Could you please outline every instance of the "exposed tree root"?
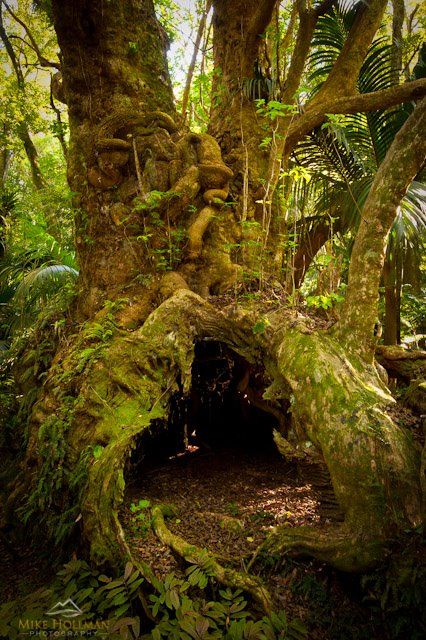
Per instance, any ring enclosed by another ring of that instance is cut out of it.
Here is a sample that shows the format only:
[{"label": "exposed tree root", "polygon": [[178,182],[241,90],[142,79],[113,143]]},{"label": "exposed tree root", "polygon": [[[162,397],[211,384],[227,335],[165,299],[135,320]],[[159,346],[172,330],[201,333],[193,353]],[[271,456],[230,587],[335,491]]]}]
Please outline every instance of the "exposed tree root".
[{"label": "exposed tree root", "polygon": [[391,377],[395,377],[406,383],[417,378],[425,378],[426,374],[426,351],[418,350],[410,351],[398,346],[392,346],[380,345],[376,347],[375,357],[378,361],[386,370]]},{"label": "exposed tree root", "polygon": [[[77,388],[73,374],[88,349],[84,340],[67,347],[59,357],[61,377],[69,377],[74,409],[67,420],[52,419],[51,415],[60,415],[61,405],[55,394],[58,386],[54,368],[45,384],[45,396],[33,412],[27,456],[17,483],[11,488],[10,509],[16,510],[19,496],[27,494],[41,481],[53,486],[57,479],[57,467],[48,464],[52,449],[44,445],[43,434],[62,439],[64,443],[63,465],[69,472],[70,481],[64,482],[56,499],[58,512],[69,506],[67,490],[82,454],[89,460],[78,504],[82,536],[90,545],[90,555],[95,564],[120,564],[130,556],[118,515],[124,489],[124,467],[137,438],[155,422],[167,424],[171,398],[177,393],[182,399],[190,392],[194,345],[199,340],[213,340],[224,343],[249,362],[263,364],[266,376],[271,382],[264,397],[278,403],[288,400],[290,390],[292,397],[292,413],[306,433],[289,434],[290,449],[284,440],[286,454],[303,451],[303,442],[309,440],[321,453],[328,468],[336,498],[345,516],[345,525],[340,529],[278,529],[267,543],[270,551],[311,554],[347,571],[362,570],[377,563],[384,554],[386,541],[399,530],[416,526],[421,522],[420,503],[420,449],[386,414],[386,407],[392,400],[373,369],[348,354],[333,337],[312,333],[303,325],[298,326],[282,312],[269,316],[270,324],[261,334],[253,332],[257,316],[247,311],[235,318],[222,312],[188,289],[181,277],[178,290],[149,315],[142,327],[130,333],[117,332],[108,344],[89,342],[97,356],[79,375]],[[246,577],[216,564],[217,577],[246,589]],[[249,580],[260,603],[265,598],[257,585]],[[89,324],[84,331],[89,334],[94,328]]]},{"label": "exposed tree root", "polygon": [[275,528],[262,545],[257,549],[249,567],[256,563],[263,556],[273,554],[281,555],[287,553],[298,556],[310,556],[327,563],[340,570],[347,572],[356,572],[363,568],[367,569],[381,560],[384,554],[384,542],[376,535],[370,536],[368,530],[364,533],[352,530],[345,525],[326,527],[314,527],[302,526],[293,528],[285,526]]},{"label": "exposed tree root", "polygon": [[258,578],[222,566],[213,554],[187,542],[182,538],[172,533],[168,528],[164,518],[173,514],[173,509],[167,505],[158,505],[153,507],[152,512],[152,525],[156,534],[162,542],[170,547],[187,561],[203,563],[207,557],[209,561],[209,572],[219,583],[228,587],[242,589],[253,597],[253,598],[268,614],[271,610],[271,598],[267,590]]},{"label": "exposed tree root", "polygon": [[189,255],[190,259],[195,259],[199,257],[201,253],[203,237],[210,223],[218,213],[216,209],[210,206],[206,206],[201,210],[196,219],[188,229],[189,243]]}]

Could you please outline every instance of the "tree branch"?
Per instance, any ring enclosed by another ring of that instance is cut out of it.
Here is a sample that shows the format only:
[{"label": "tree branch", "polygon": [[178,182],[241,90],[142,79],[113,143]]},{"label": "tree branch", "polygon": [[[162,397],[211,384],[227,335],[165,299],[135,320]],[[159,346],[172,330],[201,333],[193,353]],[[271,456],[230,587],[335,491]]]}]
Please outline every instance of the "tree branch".
[{"label": "tree branch", "polygon": [[391,87],[381,91],[354,95],[346,97],[339,97],[335,99],[324,100],[319,106],[308,106],[307,110],[290,126],[286,140],[286,149],[288,153],[293,149],[295,144],[313,129],[325,121],[327,114],[349,114],[374,111],[388,108],[406,102],[419,99],[426,95],[426,78]]},{"label": "tree branch", "polygon": [[292,39],[293,35],[294,28],[298,14],[297,6],[298,5],[294,4],[291,11],[287,28],[282,38],[280,45],[280,49],[284,51],[289,47]]},{"label": "tree branch", "polygon": [[394,85],[399,83],[400,75],[402,68],[402,33],[405,14],[405,5],[404,0],[392,0],[393,11],[392,26],[392,76]]},{"label": "tree branch", "polygon": [[50,89],[50,103],[51,107],[55,114],[58,127],[57,130],[56,136],[60,142],[63,153],[65,160],[68,156],[68,150],[67,145],[65,140],[63,124],[60,109],[56,105],[54,99],[54,89],[55,83],[54,78],[55,77],[51,76]]},{"label": "tree branch", "polygon": [[314,32],[319,16],[316,12],[307,8],[304,0],[297,0],[297,8],[299,15],[299,26],[296,38],[295,47],[291,59],[288,73],[284,83],[283,92],[281,98],[282,102],[286,104],[292,104],[294,101],[294,95],[299,86],[309,52]]},{"label": "tree branch", "polygon": [[274,8],[277,3],[277,0],[265,0],[258,3],[258,8],[254,13],[249,27],[249,31],[259,36],[263,33],[270,22],[272,14]]},{"label": "tree branch", "polygon": [[3,17],[2,8],[0,2],[0,38],[3,43],[12,65],[17,79],[18,86],[20,90],[24,90],[25,84],[24,77],[20,66],[17,59],[15,52],[8,36],[4,27],[3,21]]},{"label": "tree branch", "polygon": [[386,155],[385,159],[378,170],[361,214],[361,222],[353,248],[350,263],[347,293],[338,330],[339,336],[344,338],[354,350],[359,352],[371,360],[374,347],[373,338],[373,329],[377,314],[378,290],[385,257],[385,247],[388,234],[400,203],[413,179],[421,169],[426,159],[426,140],[424,134],[426,126],[426,98],[423,98],[397,134]]},{"label": "tree branch", "polygon": [[368,0],[365,2],[361,2],[352,27],[341,51],[329,75],[319,91],[311,102],[317,104],[330,95],[337,96],[350,95],[354,93],[360,69],[373,39],[380,26],[386,6],[388,0]]},{"label": "tree branch", "polygon": [[212,6],[212,0],[207,0],[206,3],[205,8],[201,17],[196,37],[192,58],[188,70],[184,92],[182,100],[182,106],[181,113],[183,122],[186,123],[187,110],[189,95],[197,57],[201,42],[205,29],[207,16]]},{"label": "tree branch", "polygon": [[5,0],[0,0],[4,5],[8,12],[17,23],[23,28],[29,39],[31,44],[25,43],[36,53],[40,66],[45,67],[60,69],[59,63],[55,63],[45,58],[41,52],[39,47],[32,34],[30,30],[27,26],[14,12],[9,6]]},{"label": "tree branch", "polygon": [[[24,121],[18,126],[18,135],[22,142],[28,159],[30,164],[33,182],[36,189],[41,189],[45,186],[45,182],[40,170],[38,162],[38,156],[36,148],[31,138],[26,122]],[[20,65],[3,23],[3,8],[0,1],[0,39],[3,43],[10,60],[15,73],[19,90],[23,93],[25,92],[25,79]]]}]

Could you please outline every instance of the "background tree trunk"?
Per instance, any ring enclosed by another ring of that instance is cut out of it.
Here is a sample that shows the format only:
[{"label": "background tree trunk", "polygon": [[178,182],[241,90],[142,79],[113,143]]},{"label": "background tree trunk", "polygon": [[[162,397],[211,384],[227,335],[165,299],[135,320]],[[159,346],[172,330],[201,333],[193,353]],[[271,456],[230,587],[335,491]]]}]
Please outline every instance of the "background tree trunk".
[{"label": "background tree trunk", "polygon": [[272,17],[276,0],[270,0],[260,3],[253,0],[246,2],[240,0],[230,3],[225,0],[214,0],[213,29],[214,63],[215,71],[212,92],[212,107],[210,117],[209,131],[219,143],[226,163],[237,173],[244,172],[247,166],[255,181],[264,174],[267,161],[267,153],[258,149],[264,135],[259,118],[256,114],[255,98],[273,98],[265,94],[266,84],[262,82],[260,65],[262,36]]},{"label": "background tree trunk", "polygon": [[[26,122],[21,122],[18,126],[18,135],[21,140],[30,165],[32,179],[36,189],[41,189],[46,186],[44,179],[40,170],[37,150],[33,142]],[[3,4],[0,2],[0,37],[6,50],[15,73],[19,89],[24,95],[25,89],[25,80],[20,66],[11,43],[4,27],[3,20]]]},{"label": "background tree trunk", "polygon": [[426,153],[426,144],[423,133],[426,122],[426,99],[422,99],[398,133],[377,173],[361,214],[361,221],[352,252],[350,264],[348,286],[340,326],[340,335],[344,342],[357,351],[368,353],[372,356],[374,349],[373,328],[376,321],[379,284],[384,262],[386,239],[396,214],[397,208],[409,185],[424,164]]},{"label": "background tree trunk", "polygon": [[396,269],[395,256],[391,257],[385,262],[383,272],[383,281],[385,292],[385,310],[384,325],[383,340],[385,345],[397,345],[397,304],[396,281]]}]

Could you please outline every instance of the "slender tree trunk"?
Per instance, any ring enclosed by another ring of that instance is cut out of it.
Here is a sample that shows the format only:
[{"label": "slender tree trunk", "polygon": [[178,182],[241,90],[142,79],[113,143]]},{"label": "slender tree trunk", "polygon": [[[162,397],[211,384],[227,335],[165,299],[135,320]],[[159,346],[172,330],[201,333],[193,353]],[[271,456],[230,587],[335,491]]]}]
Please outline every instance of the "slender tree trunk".
[{"label": "slender tree trunk", "polygon": [[0,191],[4,189],[7,176],[12,156],[12,151],[8,147],[7,136],[8,138],[9,128],[5,122],[2,127],[2,131],[0,135]]},{"label": "slender tree trunk", "polygon": [[40,190],[46,186],[46,184],[40,169],[38,159],[38,152],[33,142],[28,129],[25,123],[23,123],[19,126],[18,133],[23,145],[30,165],[32,181],[36,189]]},{"label": "slender tree trunk", "polygon": [[393,11],[392,26],[392,79],[394,84],[399,84],[401,71],[402,71],[402,34],[405,15],[405,7],[404,0],[392,0]]},{"label": "slender tree trunk", "polygon": [[360,227],[353,247],[350,265],[348,285],[340,327],[340,334],[347,344],[358,351],[369,353],[371,359],[374,349],[373,328],[376,321],[379,283],[384,261],[386,239],[400,202],[412,181],[424,164],[426,155],[426,142],[423,134],[426,123],[426,99],[422,99],[396,136],[384,160],[377,173],[368,197],[362,210]]},{"label": "slender tree trunk", "polygon": [[385,310],[384,327],[383,340],[385,345],[397,345],[397,306],[396,283],[396,268],[395,257],[393,256],[387,259],[384,264],[383,274],[383,278],[385,293]]},{"label": "slender tree trunk", "polygon": [[422,272],[421,272],[419,255],[408,245],[406,252],[404,264],[403,283],[411,285],[412,291],[416,296],[422,296]]},{"label": "slender tree trunk", "polygon": [[402,289],[403,267],[403,258],[400,252],[397,256],[396,267],[396,318],[397,332],[396,339],[399,346],[401,343],[401,303]]},{"label": "slender tree trunk", "polygon": [[[18,134],[24,147],[28,160],[30,164],[32,180],[36,189],[41,189],[46,185],[39,166],[37,150],[32,140],[26,122],[19,123]],[[16,76],[19,90],[24,94],[25,90],[25,81],[18,61],[3,24],[3,4],[0,2],[0,36],[10,60]]]},{"label": "slender tree trunk", "polygon": [[212,0],[207,0],[206,5],[201,17],[194,45],[194,50],[188,70],[182,101],[181,114],[183,122],[186,122],[189,96],[197,57],[205,30],[207,17],[212,5]]}]

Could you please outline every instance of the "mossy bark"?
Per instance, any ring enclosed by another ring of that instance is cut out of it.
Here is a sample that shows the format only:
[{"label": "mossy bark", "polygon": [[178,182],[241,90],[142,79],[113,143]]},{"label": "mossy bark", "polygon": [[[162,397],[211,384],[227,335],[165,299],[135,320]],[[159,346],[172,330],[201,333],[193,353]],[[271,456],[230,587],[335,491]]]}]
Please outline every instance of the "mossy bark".
[{"label": "mossy bark", "polygon": [[[28,448],[8,506],[44,514],[48,534],[55,534],[52,515],[70,513],[70,526],[78,526],[93,563],[119,564],[129,553],[117,511],[123,499],[125,466],[137,437],[160,420],[166,425],[172,395],[189,393],[195,340],[211,339],[224,343],[247,360],[263,367],[271,380],[265,396],[272,401],[292,397],[292,414],[299,428],[292,436],[292,445],[309,439],[325,459],[346,522],[337,530],[277,529],[266,546],[281,553],[290,548],[316,555],[347,571],[369,567],[383,557],[387,540],[400,529],[417,525],[420,520],[420,453],[405,431],[396,426],[385,412],[392,399],[363,353],[357,355],[350,332],[350,322],[364,347],[369,335],[359,312],[346,314],[349,324],[338,334],[317,333],[291,313],[269,314],[235,305],[221,311],[204,299],[213,293],[221,293],[234,284],[238,271],[231,258],[230,242],[237,236],[235,215],[225,204],[233,174],[222,159],[218,142],[211,136],[180,133],[173,108],[160,29],[150,0],[120,3],[54,2],[55,23],[63,58],[64,93],[70,109],[71,140],[68,171],[78,208],[77,240],[81,270],[80,312],[91,319],[60,346],[30,420]],[[158,260],[169,250],[171,233],[179,231],[186,233],[179,258],[166,265],[173,270],[164,275]],[[361,233],[367,250],[378,242],[364,226]],[[46,502],[39,500],[46,488],[53,489]],[[135,277],[141,274],[150,284],[139,285]],[[111,300],[118,306],[109,319]],[[369,290],[371,306],[375,304],[375,293]],[[368,306],[368,331],[373,311]],[[255,39],[261,30],[258,24],[253,31]]]},{"label": "mossy bark", "polygon": [[361,222],[352,251],[350,265],[347,291],[339,331],[345,343],[354,350],[365,354],[369,352],[372,358],[374,345],[373,328],[376,321],[380,278],[382,273],[385,256],[386,240],[401,201],[412,181],[423,166],[426,156],[426,143],[424,135],[426,120],[426,98],[423,98],[398,133],[377,173],[361,213]]},{"label": "mossy bark", "polygon": [[283,551],[287,548],[314,555],[346,571],[365,569],[375,564],[383,555],[386,542],[392,534],[402,528],[416,526],[421,522],[421,505],[419,477],[420,463],[420,451],[408,433],[396,425],[385,411],[394,401],[380,380],[374,367],[366,365],[363,360],[347,352],[331,336],[302,333],[297,329],[287,329],[276,343],[276,354],[279,370],[285,375],[294,395],[294,410],[305,430],[306,436],[321,452],[330,474],[336,497],[345,515],[344,526],[338,530],[317,532],[304,528],[299,531],[279,529],[273,534],[266,548]]},{"label": "mossy bark", "polygon": [[[91,317],[106,299],[113,299],[142,272],[153,273],[152,265],[146,258],[146,245],[137,237],[144,234],[142,215],[135,208],[134,199],[153,189],[168,191],[168,176],[159,153],[153,158],[151,176],[144,175],[145,163],[150,146],[164,147],[163,155],[170,153],[171,135],[176,128],[173,122],[175,112],[165,56],[166,36],[155,16],[153,2],[130,0],[126,2],[89,3],[83,0],[71,3],[52,2],[54,22],[60,48],[63,97],[68,106],[70,131],[68,162],[68,181],[73,192],[76,212],[76,244],[80,268],[80,290],[79,307],[84,316]],[[137,167],[140,163],[145,188],[138,183]],[[165,117],[158,116],[159,112],[169,114]]]},{"label": "mossy bark", "polygon": [[[73,412],[66,426],[55,424],[55,430],[63,432],[66,448],[62,463],[62,485],[55,500],[48,505],[47,520],[72,493],[69,487],[76,480],[74,471],[82,451],[91,450],[78,500],[79,525],[95,564],[115,564],[130,556],[118,515],[124,489],[124,469],[137,437],[160,420],[166,427],[171,397],[176,393],[183,397],[189,392],[195,340],[211,339],[222,342],[251,362],[262,363],[270,383],[264,395],[272,401],[287,398],[290,388],[293,418],[300,428],[291,436],[293,445],[310,440],[323,457],[329,470],[336,497],[345,516],[344,525],[338,529],[277,529],[270,538],[264,548],[281,553],[288,549],[317,556],[343,570],[354,571],[372,566],[384,556],[387,541],[400,530],[416,526],[421,522],[420,489],[420,451],[406,432],[393,423],[385,411],[393,401],[374,369],[354,355],[349,356],[333,337],[313,331],[290,313],[277,312],[269,316],[265,332],[259,334],[252,330],[261,317],[250,309],[238,313],[218,310],[193,292],[182,288],[161,304],[138,329],[129,333],[120,330],[79,375],[74,374],[79,351],[71,350],[59,364],[62,375],[69,373],[69,387],[62,392],[74,392]],[[57,414],[68,396],[58,396],[58,368],[52,370],[45,384],[45,396],[33,413],[30,443],[20,479],[27,480],[26,491],[40,479],[50,449],[39,445],[51,414]],[[60,437],[51,433],[52,444]],[[51,469],[53,481],[57,471]]]}]

